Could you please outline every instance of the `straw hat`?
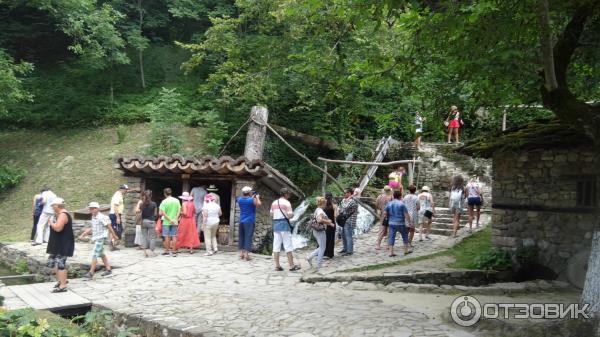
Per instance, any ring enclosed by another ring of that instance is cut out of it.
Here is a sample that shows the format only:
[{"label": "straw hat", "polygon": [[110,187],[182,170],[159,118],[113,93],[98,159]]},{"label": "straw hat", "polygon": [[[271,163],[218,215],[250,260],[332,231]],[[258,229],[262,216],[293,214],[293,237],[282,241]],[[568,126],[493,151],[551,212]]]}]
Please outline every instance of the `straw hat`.
[{"label": "straw hat", "polygon": [[211,192],[215,192],[218,191],[218,187],[217,189],[216,185],[212,184],[207,188],[207,191]]},{"label": "straw hat", "polygon": [[424,192],[429,192],[430,190],[428,186],[423,186],[421,190]]}]

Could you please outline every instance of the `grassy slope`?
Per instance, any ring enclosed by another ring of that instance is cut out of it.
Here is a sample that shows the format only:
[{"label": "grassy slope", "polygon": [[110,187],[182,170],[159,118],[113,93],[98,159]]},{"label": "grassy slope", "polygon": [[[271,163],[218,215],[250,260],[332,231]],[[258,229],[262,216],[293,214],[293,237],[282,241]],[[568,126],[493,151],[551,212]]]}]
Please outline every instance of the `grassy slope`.
[{"label": "grassy slope", "polygon": [[[27,173],[20,185],[0,196],[0,213],[2,217],[0,224],[0,241],[28,240],[32,222],[30,215],[33,195],[44,185],[48,185],[61,197],[65,198],[69,210],[84,208],[88,202],[93,200],[103,203],[109,203],[113,192],[124,179],[119,170],[113,168],[114,160],[119,156],[139,153],[144,147],[147,140],[148,128],[146,124],[131,125],[123,144],[117,144],[116,126],[89,130],[37,131],[26,130],[11,132],[0,132],[0,158],[10,165],[25,169]],[[199,130],[187,129],[188,137],[194,135],[198,138]]]}]

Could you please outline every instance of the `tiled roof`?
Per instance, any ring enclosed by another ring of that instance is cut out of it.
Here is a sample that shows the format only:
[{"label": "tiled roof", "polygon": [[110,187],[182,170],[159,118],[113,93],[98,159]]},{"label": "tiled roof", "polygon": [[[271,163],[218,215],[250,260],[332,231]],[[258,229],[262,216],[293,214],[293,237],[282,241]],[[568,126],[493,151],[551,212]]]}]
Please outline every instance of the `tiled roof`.
[{"label": "tiled roof", "polygon": [[185,157],[178,155],[168,156],[146,157],[142,156],[122,157],[117,159],[116,168],[133,175],[156,174],[180,174],[203,175],[221,175],[250,176],[262,182],[274,191],[278,191],[282,187],[286,187],[290,189],[292,193],[301,198],[304,196],[303,192],[283,174],[263,161],[257,160],[248,161],[245,157],[231,158],[233,157],[225,156],[219,158],[211,156],[195,157]]}]

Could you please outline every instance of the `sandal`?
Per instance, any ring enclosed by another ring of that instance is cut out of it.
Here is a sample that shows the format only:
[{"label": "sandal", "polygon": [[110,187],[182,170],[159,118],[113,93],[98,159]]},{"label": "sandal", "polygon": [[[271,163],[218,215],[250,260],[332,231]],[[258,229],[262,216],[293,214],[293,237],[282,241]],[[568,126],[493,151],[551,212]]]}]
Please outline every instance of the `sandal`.
[{"label": "sandal", "polygon": [[410,254],[414,251],[411,251],[413,250],[409,251],[403,254],[406,255]]},{"label": "sandal", "polygon": [[[60,282],[58,282],[52,287],[55,288],[59,288],[60,286]],[[66,284],[69,284],[69,282],[67,279]]]},{"label": "sandal", "polygon": [[275,267],[275,271],[279,271],[277,272],[282,271],[285,270],[281,267]]},{"label": "sandal", "polygon": [[66,287],[64,288],[56,287],[58,288],[54,288],[51,292],[52,293],[58,293],[67,292],[67,288]]},{"label": "sandal", "polygon": [[398,255],[394,254],[390,254],[389,257],[395,257]]},{"label": "sandal", "polygon": [[302,268],[298,265],[294,265],[293,267],[288,270],[293,272],[294,271],[300,270]]}]

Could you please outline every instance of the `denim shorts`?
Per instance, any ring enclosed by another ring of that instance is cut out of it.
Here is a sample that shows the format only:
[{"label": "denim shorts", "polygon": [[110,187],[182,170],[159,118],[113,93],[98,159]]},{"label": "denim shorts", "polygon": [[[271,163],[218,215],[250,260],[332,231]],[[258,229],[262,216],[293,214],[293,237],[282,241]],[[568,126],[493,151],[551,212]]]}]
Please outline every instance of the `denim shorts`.
[{"label": "denim shorts", "polygon": [[178,227],[177,225],[163,225],[162,228],[162,236],[167,237],[177,237]]},{"label": "denim shorts", "polygon": [[98,240],[94,242],[94,248],[92,252],[92,259],[94,259],[101,258],[105,256],[104,251],[104,247],[105,241],[103,238],[102,240]]},{"label": "denim shorts", "polygon": [[469,197],[468,200],[468,205],[471,206],[481,206],[482,202],[480,197]]}]

